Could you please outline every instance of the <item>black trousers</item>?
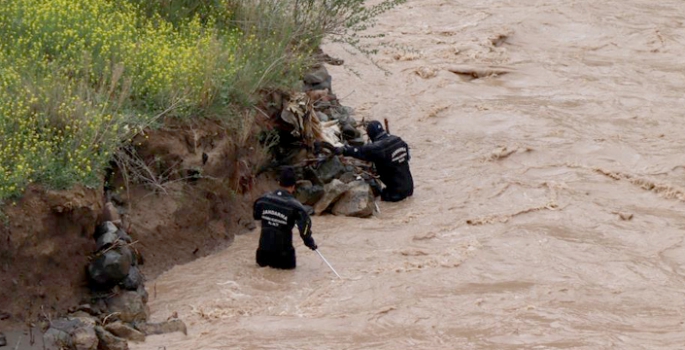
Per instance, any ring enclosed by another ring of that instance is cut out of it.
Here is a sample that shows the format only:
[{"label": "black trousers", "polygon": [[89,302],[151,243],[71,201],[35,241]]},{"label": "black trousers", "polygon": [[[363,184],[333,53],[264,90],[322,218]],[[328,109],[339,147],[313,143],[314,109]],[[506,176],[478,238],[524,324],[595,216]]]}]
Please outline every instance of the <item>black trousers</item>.
[{"label": "black trousers", "polygon": [[403,194],[392,193],[385,188],[384,188],[381,193],[381,199],[382,201],[393,202],[397,202],[401,201],[410,196],[411,196],[411,194],[407,195]]},{"label": "black trousers", "polygon": [[294,248],[278,251],[270,251],[259,249],[257,249],[256,254],[256,262],[260,267],[264,267],[268,266],[273,268],[282,269],[296,269],[296,256]]}]

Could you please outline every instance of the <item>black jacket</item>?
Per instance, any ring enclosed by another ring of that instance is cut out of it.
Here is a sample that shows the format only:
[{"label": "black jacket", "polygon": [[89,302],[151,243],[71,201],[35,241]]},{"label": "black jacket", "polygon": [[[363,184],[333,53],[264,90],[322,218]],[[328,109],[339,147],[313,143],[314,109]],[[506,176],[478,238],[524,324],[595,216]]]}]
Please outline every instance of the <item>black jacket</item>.
[{"label": "black jacket", "polygon": [[399,137],[385,133],[373,142],[360,147],[346,146],[343,151],[343,155],[347,156],[351,156],[361,160],[373,162],[381,181],[385,184],[387,192],[392,195],[398,196],[402,198],[413,195],[414,184],[409,165],[410,155],[408,145]]},{"label": "black jacket", "polygon": [[281,251],[293,249],[292,240],[292,228],[297,225],[302,239],[308,247],[314,244],[311,228],[311,220],[305,209],[300,202],[295,199],[288,191],[280,189],[270,193],[266,194],[255,201],[253,209],[253,216],[255,220],[261,220],[261,233],[259,245],[259,249],[269,251]]}]

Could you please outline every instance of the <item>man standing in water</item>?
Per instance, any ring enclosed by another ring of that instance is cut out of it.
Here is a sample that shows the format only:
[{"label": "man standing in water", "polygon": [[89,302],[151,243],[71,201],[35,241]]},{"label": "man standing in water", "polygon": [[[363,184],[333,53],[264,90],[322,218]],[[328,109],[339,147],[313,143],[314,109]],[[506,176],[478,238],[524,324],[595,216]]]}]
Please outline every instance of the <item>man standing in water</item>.
[{"label": "man standing in water", "polygon": [[410,159],[409,149],[407,144],[400,137],[388,134],[384,129],[381,123],[377,121],[371,121],[367,126],[366,130],[371,143],[359,147],[347,146],[337,148],[336,153],[374,163],[377,172],[381,180],[385,186],[380,192],[382,201],[397,202],[413,195],[413,180],[408,163]]},{"label": "man standing in water", "polygon": [[296,256],[292,241],[292,228],[297,225],[302,239],[307,247],[313,250],[317,250],[317,245],[312,237],[311,220],[304,207],[293,195],[296,183],[296,176],[292,167],[286,167],[281,174],[279,183],[282,188],[261,197],[254,203],[253,214],[255,220],[261,220],[261,233],[258,248],[256,252],[256,262],[261,267],[269,266],[273,268],[284,269],[294,269],[296,265]]}]

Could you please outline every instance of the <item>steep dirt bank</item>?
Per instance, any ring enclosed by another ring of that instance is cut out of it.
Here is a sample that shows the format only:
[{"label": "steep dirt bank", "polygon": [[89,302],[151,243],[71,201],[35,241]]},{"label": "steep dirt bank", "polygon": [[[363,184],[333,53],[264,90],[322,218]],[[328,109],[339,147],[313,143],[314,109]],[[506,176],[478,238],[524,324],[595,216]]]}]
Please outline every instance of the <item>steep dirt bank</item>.
[{"label": "steep dirt bank", "polygon": [[[26,192],[23,198],[14,205],[8,205],[3,208],[4,222],[0,227],[0,299],[0,322],[16,325],[25,320],[35,318],[44,313],[51,314],[76,304],[87,289],[85,283],[86,277],[84,268],[88,262],[87,254],[94,249],[95,243],[91,237],[103,206],[102,191],[78,187],[69,191],[47,191],[37,186],[32,186]],[[8,327],[0,323],[1,328]]]},{"label": "steep dirt bank", "polygon": [[238,137],[224,123],[202,120],[191,124],[168,121],[163,128],[151,130],[132,141],[134,147],[124,159],[129,174],[124,177],[119,169],[115,170],[107,190],[78,188],[67,191],[47,191],[37,186],[30,187],[22,199],[3,208],[4,223],[0,228],[0,330],[22,327],[26,321],[55,316],[84,301],[88,294],[85,269],[95,246],[92,236],[96,225],[104,219],[105,193],[110,193],[123,225],[136,242],[135,246],[145,258],[143,271],[149,280],[171,267],[207,255],[231,243],[236,235],[252,228],[251,210],[252,190],[261,192],[271,180],[266,175],[256,181],[252,172],[265,157],[257,139],[258,127],[254,124]]}]

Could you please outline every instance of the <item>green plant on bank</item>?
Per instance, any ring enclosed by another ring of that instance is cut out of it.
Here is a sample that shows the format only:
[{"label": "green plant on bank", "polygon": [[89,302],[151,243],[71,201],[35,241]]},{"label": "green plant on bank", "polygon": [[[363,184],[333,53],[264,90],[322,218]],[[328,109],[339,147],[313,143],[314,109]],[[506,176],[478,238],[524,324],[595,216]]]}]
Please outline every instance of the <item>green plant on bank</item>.
[{"label": "green plant on bank", "polygon": [[78,184],[100,186],[105,168],[118,148],[144,129],[158,125],[161,118],[230,118],[242,114],[229,111],[251,106],[262,88],[293,88],[310,64],[310,54],[327,34],[354,45],[357,31],[365,29],[378,14],[404,1],[388,0],[367,8],[362,0],[255,0],[251,1],[231,0],[6,0],[0,8],[0,199],[19,196],[29,183],[42,183],[51,188],[62,189]]}]

